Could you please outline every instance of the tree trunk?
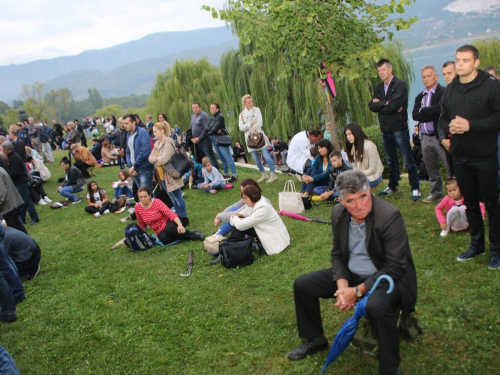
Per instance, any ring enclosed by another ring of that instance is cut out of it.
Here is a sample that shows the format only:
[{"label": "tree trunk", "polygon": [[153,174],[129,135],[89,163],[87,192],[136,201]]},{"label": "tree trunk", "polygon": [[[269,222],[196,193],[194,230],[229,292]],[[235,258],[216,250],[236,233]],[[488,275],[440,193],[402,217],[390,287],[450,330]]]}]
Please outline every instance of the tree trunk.
[{"label": "tree trunk", "polygon": [[327,98],[328,97],[324,96],[326,108],[327,110],[327,116],[330,130],[331,138],[331,142],[335,151],[341,151],[338,135],[337,126],[335,118],[335,114],[334,109],[332,103],[329,103]]}]

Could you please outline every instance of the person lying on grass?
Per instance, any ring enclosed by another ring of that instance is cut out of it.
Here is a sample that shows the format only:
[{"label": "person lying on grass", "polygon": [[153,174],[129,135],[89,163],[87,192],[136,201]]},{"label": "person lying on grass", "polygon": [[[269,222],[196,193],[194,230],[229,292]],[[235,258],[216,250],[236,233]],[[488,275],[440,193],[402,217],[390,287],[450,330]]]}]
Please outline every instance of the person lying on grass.
[{"label": "person lying on grass", "polygon": [[[436,216],[441,228],[440,236],[443,237],[447,236],[450,230],[457,232],[468,229],[469,223],[466,214],[466,210],[467,208],[464,203],[464,199],[462,195],[456,179],[455,178],[451,178],[446,181],[445,186],[448,193],[435,208]],[[485,213],[485,208],[484,203],[480,202],[481,213],[484,221]]]},{"label": "person lying on grass", "polygon": [[202,190],[202,191],[211,193],[216,194],[218,190],[221,190],[225,188],[225,181],[222,175],[219,170],[213,167],[210,161],[209,157],[205,156],[202,160],[203,168],[202,172],[204,179],[203,183],[198,184],[198,189]]},{"label": "person lying on grass", "polygon": [[165,245],[180,240],[196,240],[203,241],[205,237],[201,231],[192,231],[186,230],[177,214],[172,211],[160,200],[152,197],[149,188],[145,187],[139,187],[138,192],[139,201],[135,206],[135,212],[139,227],[146,231],[148,225],[154,231],[159,241]]}]

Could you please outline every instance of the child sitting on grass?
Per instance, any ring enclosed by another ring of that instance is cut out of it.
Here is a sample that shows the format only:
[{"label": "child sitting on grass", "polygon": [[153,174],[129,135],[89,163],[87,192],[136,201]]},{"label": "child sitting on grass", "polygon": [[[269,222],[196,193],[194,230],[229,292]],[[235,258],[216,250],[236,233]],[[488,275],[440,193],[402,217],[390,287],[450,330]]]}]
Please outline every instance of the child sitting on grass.
[{"label": "child sitting on grass", "polygon": [[126,195],[127,198],[132,198],[133,196],[133,182],[131,178],[129,173],[125,170],[121,170],[119,173],[119,180],[113,183],[112,187],[114,188],[114,198],[117,198],[122,195]]},{"label": "child sitting on grass", "polygon": [[329,173],[329,181],[327,186],[319,186],[315,187],[313,191],[315,194],[319,194],[319,196],[314,196],[312,199],[315,201],[321,200],[325,201],[329,199],[332,200],[339,196],[335,189],[336,178],[342,173],[348,170],[352,170],[352,167],[344,162],[341,152],[337,151],[332,151],[329,156],[332,164],[332,167]]},{"label": "child sitting on grass", "polygon": [[209,158],[205,156],[202,160],[203,169],[202,174],[204,178],[204,182],[199,184],[198,185],[198,189],[203,190],[201,191],[208,192],[213,194],[217,193],[217,191],[225,188],[225,181],[218,169],[214,168],[211,163]]},{"label": "child sitting on grass", "polygon": [[[459,231],[466,230],[469,225],[466,213],[466,207],[464,204],[464,199],[461,193],[456,179],[452,178],[446,181],[445,186],[448,193],[435,208],[436,216],[440,225],[442,230],[440,236],[444,237],[447,236],[450,230],[455,231]],[[485,212],[485,208],[483,203],[480,203],[480,207],[484,221]]]}]

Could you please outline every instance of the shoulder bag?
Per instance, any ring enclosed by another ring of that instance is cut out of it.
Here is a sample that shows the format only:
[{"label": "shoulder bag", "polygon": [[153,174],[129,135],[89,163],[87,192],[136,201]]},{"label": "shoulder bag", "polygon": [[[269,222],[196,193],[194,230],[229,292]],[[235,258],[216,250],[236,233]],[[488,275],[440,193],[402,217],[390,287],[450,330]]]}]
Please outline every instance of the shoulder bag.
[{"label": "shoulder bag", "polygon": [[174,179],[178,179],[182,177],[186,173],[190,170],[192,161],[185,151],[182,147],[177,151],[175,151],[175,146],[170,143],[174,149],[174,153],[171,158],[164,166],[164,171]]},{"label": "shoulder bag", "polygon": [[251,130],[247,138],[247,145],[249,148],[256,149],[261,149],[265,146],[266,142],[265,141],[264,134],[258,132],[254,130]]},{"label": "shoulder bag", "polygon": [[229,135],[225,129],[221,129],[222,133],[223,134],[217,135],[216,134],[216,139],[217,145],[222,146],[231,146],[233,142],[233,138]]},{"label": "shoulder bag", "polygon": [[284,187],[284,191],[279,193],[279,209],[287,212],[294,213],[298,214],[306,210],[303,202],[302,195],[300,192],[296,192],[295,187],[293,180],[286,180]]}]

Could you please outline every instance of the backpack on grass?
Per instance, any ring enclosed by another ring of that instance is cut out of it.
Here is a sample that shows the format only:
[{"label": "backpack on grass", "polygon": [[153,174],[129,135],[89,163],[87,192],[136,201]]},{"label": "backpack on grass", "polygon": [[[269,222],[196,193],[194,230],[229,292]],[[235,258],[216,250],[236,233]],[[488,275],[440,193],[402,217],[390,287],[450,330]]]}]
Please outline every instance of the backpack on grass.
[{"label": "backpack on grass", "polygon": [[126,226],[125,231],[125,244],[129,247],[131,251],[138,251],[145,250],[149,249],[154,246],[155,240],[151,237],[135,223],[133,223]]}]

